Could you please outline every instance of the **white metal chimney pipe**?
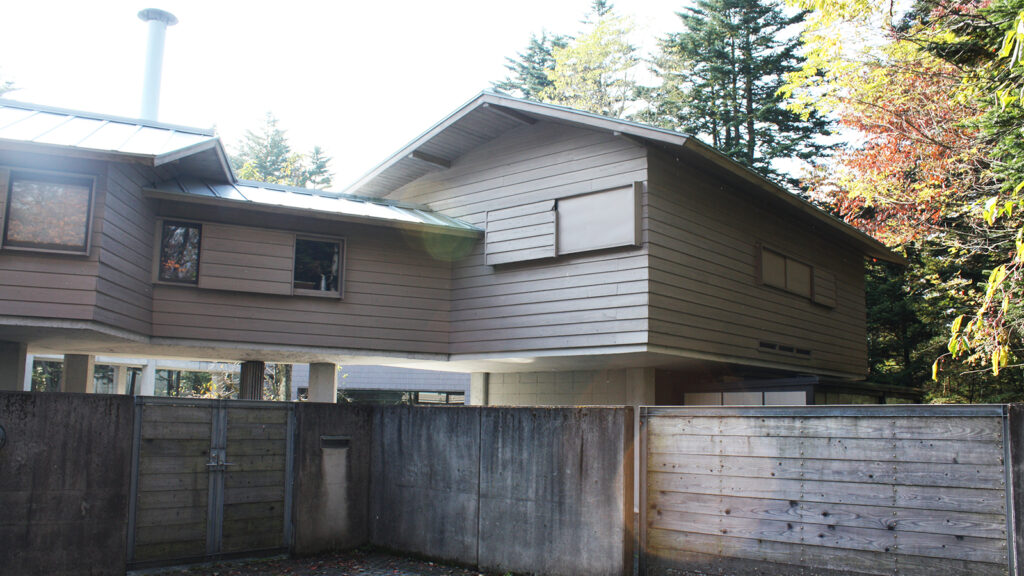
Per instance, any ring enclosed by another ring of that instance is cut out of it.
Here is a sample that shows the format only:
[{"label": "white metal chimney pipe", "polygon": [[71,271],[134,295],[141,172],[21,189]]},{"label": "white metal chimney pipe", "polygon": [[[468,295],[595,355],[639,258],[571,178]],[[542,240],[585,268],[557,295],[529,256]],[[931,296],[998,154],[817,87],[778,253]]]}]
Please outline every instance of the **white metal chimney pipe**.
[{"label": "white metal chimney pipe", "polygon": [[137,17],[148,23],[148,35],[144,79],[142,95],[141,111],[140,115],[142,119],[156,121],[158,114],[163,57],[166,28],[174,25],[179,21],[173,14],[159,9],[149,8],[139,12]]}]

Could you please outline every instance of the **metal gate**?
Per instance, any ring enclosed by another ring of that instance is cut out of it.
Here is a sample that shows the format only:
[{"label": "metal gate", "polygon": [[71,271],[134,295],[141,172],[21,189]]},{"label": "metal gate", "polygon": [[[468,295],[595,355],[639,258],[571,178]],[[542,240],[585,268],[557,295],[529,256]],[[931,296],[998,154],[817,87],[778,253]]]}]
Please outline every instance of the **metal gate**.
[{"label": "metal gate", "polygon": [[269,555],[287,551],[291,543],[292,459],[294,431],[293,404],[255,401],[180,399],[142,397],[136,398],[128,540],[129,568],[133,569],[242,556]]}]

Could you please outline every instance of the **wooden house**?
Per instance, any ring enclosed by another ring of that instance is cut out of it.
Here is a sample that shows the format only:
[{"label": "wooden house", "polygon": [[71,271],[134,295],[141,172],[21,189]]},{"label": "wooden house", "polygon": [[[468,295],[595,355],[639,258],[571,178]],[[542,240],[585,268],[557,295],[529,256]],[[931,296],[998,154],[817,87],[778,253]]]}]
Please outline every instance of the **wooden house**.
[{"label": "wooden house", "polygon": [[71,383],[95,354],[313,363],[310,387],[332,379],[334,364],[384,364],[473,372],[473,401],[492,404],[821,403],[842,392],[847,400],[896,401],[899,394],[859,384],[867,370],[863,259],[901,260],[874,240],[683,134],[486,92],[469,101],[340,194],[236,180],[218,138],[202,130],[0,101],[0,365],[0,384],[23,373],[26,351],[67,354]]}]

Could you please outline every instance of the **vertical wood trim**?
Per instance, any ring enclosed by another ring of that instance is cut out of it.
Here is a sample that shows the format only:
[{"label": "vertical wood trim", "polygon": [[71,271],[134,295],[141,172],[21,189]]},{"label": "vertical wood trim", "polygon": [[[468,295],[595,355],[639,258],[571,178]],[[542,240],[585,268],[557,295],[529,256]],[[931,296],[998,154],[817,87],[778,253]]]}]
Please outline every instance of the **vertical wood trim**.
[{"label": "vertical wood trim", "polygon": [[634,504],[638,512],[641,507],[638,502],[634,502],[636,477],[634,466],[637,448],[634,433],[634,420],[637,416],[638,407],[626,406],[623,411],[624,416],[621,429],[623,437],[620,452],[622,459],[621,466],[623,481],[623,515],[624,529],[622,546],[623,554],[621,572],[622,576],[632,576],[633,558],[637,534],[635,527],[638,517],[634,512]]},{"label": "vertical wood trim", "polygon": [[2,248],[4,239],[6,235],[7,200],[9,195],[9,184],[10,170],[5,168],[0,168],[0,248]]},{"label": "vertical wood trim", "polygon": [[293,520],[294,476],[295,464],[294,460],[297,456],[296,443],[296,424],[295,403],[289,402],[285,405],[287,409],[287,438],[285,462],[285,479],[284,526],[284,545],[290,553],[294,552],[294,525]]},{"label": "vertical wood trim", "polygon": [[648,450],[648,427],[650,415],[646,406],[640,406],[640,413],[640,468],[639,513],[639,576],[647,576],[648,572],[647,561],[647,523],[648,501],[647,487]]},{"label": "vertical wood trim", "polygon": [[131,565],[135,560],[135,534],[140,464],[141,429],[144,405],[141,397],[135,397],[134,402],[132,444],[132,453],[130,477],[129,511],[128,516],[126,554],[127,565]]},{"label": "vertical wood trim", "polygon": [[1006,514],[1007,520],[1007,538],[1008,573],[1017,576],[1024,576],[1024,566],[1021,562],[1021,557],[1024,552],[1024,404],[1011,404],[1006,408],[1007,413],[1004,417],[1004,438],[1007,502]]}]

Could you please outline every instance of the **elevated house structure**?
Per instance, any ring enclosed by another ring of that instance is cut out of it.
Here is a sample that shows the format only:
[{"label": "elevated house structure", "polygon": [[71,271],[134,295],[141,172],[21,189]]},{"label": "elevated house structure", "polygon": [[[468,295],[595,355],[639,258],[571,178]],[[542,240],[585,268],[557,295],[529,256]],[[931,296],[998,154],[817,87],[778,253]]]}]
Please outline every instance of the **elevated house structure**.
[{"label": "elevated house structure", "polygon": [[23,382],[26,353],[65,354],[67,390],[89,390],[87,375],[94,355],[310,363],[310,397],[332,398],[336,364],[382,364],[473,373],[470,397],[478,404],[816,403],[900,400],[904,395],[862,384],[867,368],[863,259],[901,260],[884,246],[684,134],[486,92],[475,97],[340,194],[240,181],[231,173],[221,141],[208,131],[0,100],[0,386]]}]

